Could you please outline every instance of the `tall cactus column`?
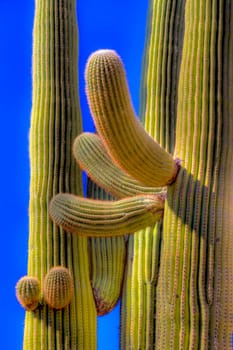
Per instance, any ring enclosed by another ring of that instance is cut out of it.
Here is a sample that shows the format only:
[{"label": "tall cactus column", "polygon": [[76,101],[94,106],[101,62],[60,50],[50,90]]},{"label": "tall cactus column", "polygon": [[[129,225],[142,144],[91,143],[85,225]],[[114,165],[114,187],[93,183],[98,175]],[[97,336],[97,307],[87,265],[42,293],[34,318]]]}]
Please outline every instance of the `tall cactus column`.
[{"label": "tall cactus column", "polygon": [[[142,77],[140,107],[145,129],[157,142],[169,152],[173,154],[175,143],[175,133],[178,81],[183,39],[184,15],[185,0],[168,0],[164,1],[150,0],[147,23],[147,33]],[[159,272],[162,230],[162,221],[129,237],[128,254],[124,285],[123,286],[121,317],[121,349],[156,349],[156,336],[156,289]]]},{"label": "tall cactus column", "polygon": [[68,191],[82,195],[81,174],[72,156],[72,146],[74,139],[81,131],[81,119],[77,88],[77,39],[76,4],[75,0],[36,0],[36,6],[34,28],[33,67],[33,100],[30,135],[30,159],[31,165],[30,206],[29,210],[30,222],[29,254],[28,261],[28,275],[37,277],[43,286],[46,272],[54,266],[61,265],[68,268],[74,282],[74,295],[70,305],[61,310],[57,310],[47,306],[46,301],[33,312],[27,312],[26,317],[24,343],[24,349],[44,350],[48,349],[53,350],[76,349],[83,350],[96,348],[96,312],[89,277],[88,252],[87,239],[71,235],[55,225],[50,219],[48,212],[48,204],[50,200],[56,193]]},{"label": "tall cactus column", "polygon": [[232,124],[233,119],[232,108],[232,99],[233,63],[232,59],[233,37],[233,5],[231,1],[216,0],[212,1],[187,0],[185,12],[185,32],[179,84],[175,153],[182,161],[182,168],[175,183],[168,188],[164,217],[163,245],[157,295],[157,333],[156,349],[194,349],[198,350],[215,349],[231,349],[232,312],[233,254],[232,256],[233,225],[231,217],[233,200],[232,183],[233,179],[232,172],[233,161],[232,154],[233,141]]}]

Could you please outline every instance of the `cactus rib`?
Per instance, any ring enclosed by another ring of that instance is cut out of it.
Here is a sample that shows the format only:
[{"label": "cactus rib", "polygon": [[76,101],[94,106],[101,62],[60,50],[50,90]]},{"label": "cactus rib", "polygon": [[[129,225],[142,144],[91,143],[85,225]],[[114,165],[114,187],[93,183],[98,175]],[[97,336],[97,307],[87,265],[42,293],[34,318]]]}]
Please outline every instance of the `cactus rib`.
[{"label": "cactus rib", "polygon": [[164,199],[164,195],[148,195],[140,196],[140,195],[116,201],[103,201],[83,198],[69,194],[61,194],[63,193],[55,195],[50,203],[49,211],[52,218],[56,223],[71,232],[92,237],[116,236],[128,234],[147,226],[151,225],[160,219],[163,213]]},{"label": "cactus rib", "polygon": [[[117,164],[129,174],[139,181],[148,186],[157,187],[164,186],[174,181],[178,171],[178,166],[175,160],[147,134],[141,124],[135,116],[130,98],[124,68],[121,59],[113,50],[99,50],[90,56],[87,63],[85,72],[86,84],[86,91],[90,108],[98,133],[102,139],[111,156]],[[141,171],[142,167],[144,171]]]}]

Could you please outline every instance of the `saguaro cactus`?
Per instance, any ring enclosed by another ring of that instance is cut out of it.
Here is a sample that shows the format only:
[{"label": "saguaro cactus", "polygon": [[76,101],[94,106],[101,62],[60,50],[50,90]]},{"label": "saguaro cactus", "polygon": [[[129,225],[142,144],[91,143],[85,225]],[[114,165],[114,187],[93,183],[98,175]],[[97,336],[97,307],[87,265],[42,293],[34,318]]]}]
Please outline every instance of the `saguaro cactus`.
[{"label": "saguaro cactus", "polygon": [[[75,0],[36,0],[36,6],[34,28],[33,64],[33,100],[30,135],[30,154],[31,172],[29,217],[30,221],[30,228],[28,266],[28,274],[38,278],[43,289],[45,275],[52,267],[60,265],[67,268],[74,282],[73,296],[70,305],[60,310],[48,307],[46,297],[34,312],[27,312],[25,324],[24,345],[24,350],[84,349],[96,349],[96,311],[89,276],[88,248],[87,239],[74,236],[53,224],[49,217],[48,206],[50,200],[57,192],[66,191],[82,195],[81,174],[72,156],[72,145],[76,136],[81,132],[81,119],[77,88],[77,29]],[[51,288],[58,288],[58,295],[65,286],[63,280],[58,278]],[[51,284],[46,283],[46,292],[49,297],[57,292],[49,290]]]},{"label": "saguaro cactus", "polygon": [[[99,50],[89,58],[86,70],[86,92],[98,135],[83,134],[76,139],[73,148],[75,158],[93,180],[119,199],[113,200],[83,198],[78,176],[74,181],[75,170],[71,156],[71,145],[79,131],[73,111],[78,109],[72,69],[63,75],[66,50],[74,59],[73,44],[63,33],[74,33],[74,17],[67,18],[64,12],[73,9],[73,2],[54,3],[54,9],[39,0],[35,25],[35,89],[33,104],[31,135],[32,180],[31,184],[29,274],[38,278],[42,285],[47,271],[56,264],[68,267],[73,296],[70,306],[61,311],[55,311],[42,304],[36,290],[37,311],[27,313],[25,333],[25,348],[47,349],[92,349],[95,345],[95,310],[89,277],[86,237],[124,236],[138,229],[144,229],[129,240],[127,264],[123,292],[121,332],[121,346],[123,350],[156,349],[201,349],[231,349],[233,302],[232,294],[233,272],[233,192],[232,187],[233,175],[233,105],[233,3],[229,0],[204,0],[151,1],[150,27],[145,68],[142,110],[148,134],[134,115],[123,65],[119,56],[113,50]],[[46,38],[49,55],[45,55],[41,43]],[[89,321],[78,325],[85,312]],[[51,223],[48,214],[48,202],[50,215],[60,228]],[[68,46],[59,45],[61,38]],[[55,20],[47,19],[55,13]],[[166,194],[160,186],[167,187]],[[20,298],[25,289],[20,289]],[[20,299],[26,306],[25,299]]]},{"label": "saguaro cactus", "polygon": [[232,93],[233,63],[232,59],[233,39],[233,5],[231,1],[199,1],[187,0],[185,12],[185,31],[179,85],[175,153],[182,161],[182,168],[174,185],[168,188],[167,203],[165,207],[163,245],[157,297],[157,349],[231,349],[232,313],[233,254],[231,248],[233,240],[233,226],[231,217],[233,201],[232,182],[233,159],[231,150],[233,146],[232,129]]},{"label": "saguaro cactus", "polygon": [[[134,165],[136,178],[146,186],[150,185],[157,186],[167,185],[167,196],[164,213],[164,224],[156,304],[156,337],[152,336],[156,345],[148,342],[148,346],[158,349],[231,349],[232,306],[233,254],[231,249],[233,237],[233,222],[231,218],[233,198],[231,187],[233,168],[232,145],[232,117],[231,104],[233,100],[231,84],[233,78],[232,53],[233,5],[228,1],[201,1],[187,0],[185,6],[185,29],[178,89],[175,155],[181,162],[176,161],[161,147],[148,137],[136,120],[133,120],[126,83],[119,58],[112,51],[99,51],[90,58],[87,68],[87,94],[97,130],[112,160],[132,177]],[[53,199],[51,215],[53,219],[63,226],[79,221],[83,214],[75,206],[75,201],[68,202],[71,195],[61,194]],[[103,217],[99,216],[100,221],[111,216],[112,206],[107,214],[104,202],[99,208],[99,203],[86,200],[86,205],[94,211],[98,204],[98,214],[101,208]],[[137,207],[134,196],[124,202],[114,203],[113,207],[124,213],[122,203],[130,203]],[[121,228],[117,227],[117,234],[124,234],[128,223],[127,217]],[[139,301],[135,314],[137,318],[141,317],[141,305]],[[86,219],[91,226],[95,227],[96,222],[87,214]],[[144,243],[138,248],[142,260]],[[62,210],[66,203],[73,210]],[[130,273],[125,286],[129,286]],[[138,342],[132,349],[141,347]],[[152,150],[146,156],[145,149]],[[146,162],[141,162],[143,153]],[[74,231],[79,235],[79,231],[75,226]],[[151,223],[142,222],[145,227]],[[130,209],[129,221],[132,218]],[[108,180],[105,188],[109,188]],[[142,169],[140,175],[139,163]],[[137,222],[138,216],[133,218]],[[87,235],[92,234],[90,229]],[[133,144],[137,141],[137,147]],[[102,228],[104,235],[104,224]]]}]

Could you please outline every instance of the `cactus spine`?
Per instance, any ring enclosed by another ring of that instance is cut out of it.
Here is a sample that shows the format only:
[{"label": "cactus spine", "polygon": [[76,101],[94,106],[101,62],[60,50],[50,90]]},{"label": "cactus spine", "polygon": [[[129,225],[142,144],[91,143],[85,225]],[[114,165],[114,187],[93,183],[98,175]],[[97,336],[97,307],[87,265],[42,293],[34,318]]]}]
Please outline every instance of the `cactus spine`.
[{"label": "cactus spine", "polygon": [[47,271],[54,266],[60,265],[67,267],[74,279],[74,296],[69,307],[58,311],[48,308],[46,303],[33,313],[27,312],[26,317],[24,341],[24,349],[46,350],[63,349],[96,349],[96,312],[89,277],[88,249],[87,240],[70,234],[58,227],[50,220],[48,212],[48,203],[55,194],[62,191],[69,191],[82,195],[81,178],[80,172],[72,157],[72,145],[75,138],[81,131],[81,120],[77,89],[77,39],[76,4],[75,0],[37,0],[34,27],[33,66],[33,100],[30,135],[30,153],[31,171],[29,219],[30,223],[28,274],[37,277],[42,284]]}]

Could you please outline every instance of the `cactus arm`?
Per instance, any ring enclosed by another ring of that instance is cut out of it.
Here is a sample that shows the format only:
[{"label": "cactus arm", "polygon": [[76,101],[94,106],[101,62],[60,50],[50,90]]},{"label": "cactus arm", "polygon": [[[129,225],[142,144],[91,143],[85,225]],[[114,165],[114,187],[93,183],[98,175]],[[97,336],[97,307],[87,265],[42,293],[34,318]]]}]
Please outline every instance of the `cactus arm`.
[{"label": "cactus arm", "polygon": [[24,336],[24,349],[45,350],[96,349],[96,312],[89,278],[88,251],[87,240],[75,237],[53,224],[48,215],[48,202],[58,191],[70,191],[81,194],[81,174],[71,156],[72,145],[75,137],[81,132],[81,120],[77,89],[77,30],[75,0],[50,0],[36,0],[36,6],[34,28],[33,59],[33,99],[30,134],[30,157],[31,171],[29,217],[29,230],[28,275],[37,277],[41,285],[48,270],[55,265],[67,266],[75,281],[74,296],[70,305],[63,310],[56,311],[48,307],[46,302],[32,313],[27,311],[26,316]]},{"label": "cactus arm", "polygon": [[81,168],[86,171],[89,177],[108,192],[117,197],[120,198],[132,196],[140,194],[153,194],[158,192],[158,188],[145,186],[124,172],[115,164],[113,162],[106,150],[100,138],[95,134],[87,133],[83,133],[76,138],[73,148],[73,153],[77,161]]},{"label": "cactus arm", "polygon": [[116,236],[128,234],[147,226],[151,225],[161,218],[163,213],[164,199],[164,195],[152,195],[136,196],[123,199],[116,201],[103,201],[83,198],[69,194],[62,194],[62,193],[53,197],[52,201],[50,203],[49,211],[52,218],[56,223],[71,232],[92,237]]},{"label": "cactus arm", "polygon": [[[91,283],[93,291],[98,315],[103,315],[111,311],[119,299],[121,293],[121,289],[124,273],[126,250],[126,246],[125,237],[110,237],[106,238],[89,238],[90,256],[90,263],[91,267],[90,274]],[[88,178],[87,195],[90,198],[94,198],[102,200],[113,200],[113,197],[107,193]]]},{"label": "cactus arm", "polygon": [[[115,52],[110,50],[100,50],[91,55],[87,63],[85,75],[86,79],[86,91],[91,112],[98,132],[111,156],[119,166],[136,179],[148,186],[157,187],[164,186],[174,181],[178,171],[178,166],[175,160],[147,134],[141,124],[135,116],[131,102],[128,89],[125,73],[122,62]],[[140,171],[143,167],[144,171]]]},{"label": "cactus arm", "polygon": [[110,237],[108,238],[92,238],[90,243],[92,268],[91,273],[91,281],[96,304],[97,313],[98,317],[107,314],[116,306],[121,294],[122,281],[124,273],[125,257],[126,250],[124,237]]}]

